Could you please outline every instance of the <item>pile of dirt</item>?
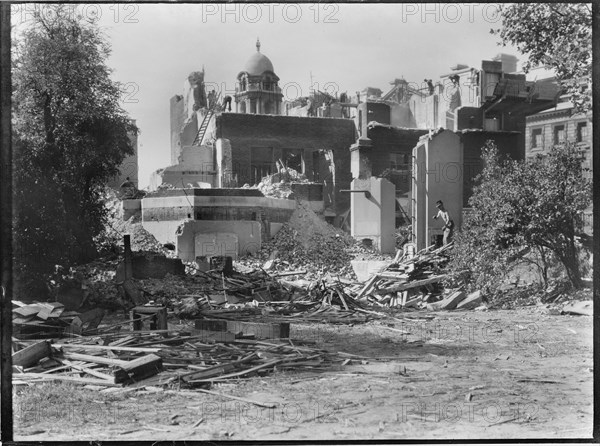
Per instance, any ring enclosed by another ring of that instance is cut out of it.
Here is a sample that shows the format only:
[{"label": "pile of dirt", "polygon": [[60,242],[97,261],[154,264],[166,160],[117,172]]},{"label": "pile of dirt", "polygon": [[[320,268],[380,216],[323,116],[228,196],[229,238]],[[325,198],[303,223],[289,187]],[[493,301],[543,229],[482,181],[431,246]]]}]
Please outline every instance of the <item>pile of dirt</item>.
[{"label": "pile of dirt", "polygon": [[131,234],[131,251],[153,252],[166,255],[170,252],[159,243],[154,236],[144,229],[138,218],[132,217],[127,220],[123,220],[123,211],[121,201],[112,189],[107,188],[104,193],[104,205],[107,212],[107,221],[103,232],[97,239],[97,243],[102,250],[106,251],[119,252],[123,252],[123,235],[127,234]]},{"label": "pile of dirt", "polygon": [[276,235],[273,239],[265,243],[257,258],[248,258],[241,261],[248,266],[263,266],[264,262],[273,261],[268,265],[278,271],[306,270],[309,278],[320,278],[327,273],[352,278],[353,272],[349,262],[353,256],[348,252],[357,243],[351,236],[335,228],[324,221],[304,203],[298,203],[298,206],[289,220]]}]

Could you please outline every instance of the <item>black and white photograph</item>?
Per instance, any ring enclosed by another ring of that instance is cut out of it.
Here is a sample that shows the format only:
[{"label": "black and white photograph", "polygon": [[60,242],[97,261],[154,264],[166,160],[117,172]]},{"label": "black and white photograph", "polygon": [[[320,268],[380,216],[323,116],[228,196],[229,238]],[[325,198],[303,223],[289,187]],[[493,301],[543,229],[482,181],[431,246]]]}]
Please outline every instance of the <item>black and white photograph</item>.
[{"label": "black and white photograph", "polygon": [[0,97],[1,442],[92,442],[327,443],[443,441],[600,442],[595,404],[594,307],[598,278],[594,182],[594,133],[593,38],[600,18],[597,3],[201,3],[167,2],[87,3],[9,2],[0,4]]}]

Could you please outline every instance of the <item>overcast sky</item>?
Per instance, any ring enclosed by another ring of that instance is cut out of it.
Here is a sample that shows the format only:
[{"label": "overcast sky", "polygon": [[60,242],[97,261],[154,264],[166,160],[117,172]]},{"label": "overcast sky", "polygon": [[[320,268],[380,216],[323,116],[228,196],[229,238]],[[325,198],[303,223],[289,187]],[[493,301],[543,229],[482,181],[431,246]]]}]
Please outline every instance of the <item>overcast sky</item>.
[{"label": "overcast sky", "polygon": [[[388,91],[392,79],[403,77],[409,81],[422,82],[424,78],[437,79],[458,62],[479,68],[482,59],[490,59],[501,51],[521,56],[513,49],[497,46],[498,39],[488,31],[499,24],[495,4],[216,4],[95,4],[78,5],[77,10],[84,15],[97,15],[114,51],[107,63],[114,69],[113,78],[123,83],[128,92],[122,105],[136,121],[141,131],[139,139],[139,180],[141,188],[147,186],[151,172],[170,163],[170,144],[169,100],[173,95],[182,93],[184,80],[190,72],[206,68],[205,82],[215,82],[226,90],[234,90],[236,77],[255,50],[256,38],[260,38],[261,52],[270,58],[284,93],[291,99],[308,93],[311,80],[321,89],[355,92],[369,86]],[[27,9],[33,5],[22,5],[13,15],[13,22],[27,18]]]}]

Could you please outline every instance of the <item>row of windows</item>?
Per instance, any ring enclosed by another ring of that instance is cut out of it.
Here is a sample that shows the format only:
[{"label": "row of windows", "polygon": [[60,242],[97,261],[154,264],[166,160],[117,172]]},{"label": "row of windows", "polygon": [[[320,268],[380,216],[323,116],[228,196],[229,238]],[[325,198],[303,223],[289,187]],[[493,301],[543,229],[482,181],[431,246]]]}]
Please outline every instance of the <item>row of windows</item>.
[{"label": "row of windows", "polygon": [[[566,124],[557,124],[553,126],[552,137],[552,144],[560,144],[566,142]],[[531,149],[540,149],[544,147],[543,134],[543,127],[539,127],[537,128],[533,128],[531,132]],[[576,142],[579,143],[587,141],[588,135],[588,130],[587,121],[582,121],[577,123],[576,132]]]}]

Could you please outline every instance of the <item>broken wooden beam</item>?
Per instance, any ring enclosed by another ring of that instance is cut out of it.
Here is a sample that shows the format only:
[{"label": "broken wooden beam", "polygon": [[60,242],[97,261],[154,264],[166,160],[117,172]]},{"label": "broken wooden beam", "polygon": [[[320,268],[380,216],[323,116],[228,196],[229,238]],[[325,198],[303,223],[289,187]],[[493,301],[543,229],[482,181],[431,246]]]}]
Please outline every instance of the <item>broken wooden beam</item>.
[{"label": "broken wooden beam", "polygon": [[162,369],[162,358],[154,354],[150,354],[130,361],[125,361],[126,365],[120,365],[120,370],[115,370],[115,383],[120,383],[132,380],[138,381],[142,379],[150,377],[159,373]]},{"label": "broken wooden beam", "polygon": [[41,359],[51,356],[51,352],[50,343],[47,341],[40,341],[12,354],[12,365],[20,366],[26,368],[36,365]]}]

